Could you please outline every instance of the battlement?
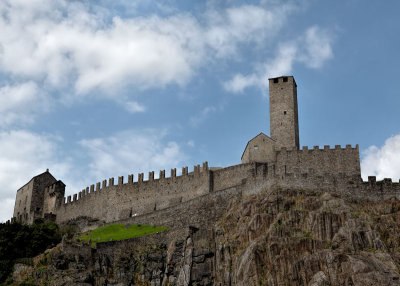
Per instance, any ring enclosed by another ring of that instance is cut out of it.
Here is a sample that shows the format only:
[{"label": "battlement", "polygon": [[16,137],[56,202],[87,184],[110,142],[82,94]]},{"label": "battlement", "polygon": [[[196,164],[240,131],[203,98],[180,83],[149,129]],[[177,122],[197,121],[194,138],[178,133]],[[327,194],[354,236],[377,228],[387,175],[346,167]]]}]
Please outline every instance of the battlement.
[{"label": "battlement", "polygon": [[286,148],[284,147],[276,149],[276,173],[308,173],[310,169],[316,170],[314,171],[320,174],[329,173],[336,174],[343,173],[351,175],[360,175],[359,147],[358,144],[354,147],[348,143],[345,147],[338,145],[333,146],[325,145],[321,148],[318,146],[314,146],[310,148],[304,145],[300,151],[295,148]]},{"label": "battlement", "polygon": [[340,145],[334,145],[334,147],[332,147],[329,145],[324,145],[323,148],[320,148],[320,146],[316,145],[311,148],[307,147],[309,146],[304,146],[299,150],[293,147],[294,148],[281,147],[276,149],[276,152],[289,152],[293,151],[300,152],[321,151],[325,151],[342,150],[359,150],[359,146],[357,143],[353,148],[351,144],[346,144],[344,148]]},{"label": "battlement", "polygon": [[[77,193],[64,198],[64,203],[65,205],[77,202],[92,194],[96,195],[96,194],[101,192],[106,191],[113,187],[119,187],[127,185],[133,185],[155,183],[157,184],[159,180],[165,180],[178,179],[188,176],[196,177],[201,175],[209,170],[208,162],[204,162],[202,166],[198,165],[193,166],[193,171],[189,172],[188,166],[182,167],[182,171],[181,175],[177,175],[176,168],[170,169],[170,176],[168,177],[165,176],[166,173],[165,170],[160,170],[157,178],[153,170],[148,173],[147,181],[145,178],[144,173],[139,173],[136,180],[133,174],[128,175],[128,179],[125,183],[124,176],[119,176],[116,185],[115,182],[115,178],[109,178],[107,185],[107,180],[103,180],[102,183],[98,182],[87,187],[81,191]],[[50,192],[55,186],[55,183],[54,185],[48,187]]]},{"label": "battlement", "polygon": [[288,83],[294,83],[297,88],[297,85],[293,76],[279,76],[281,77],[269,78],[269,82],[270,86],[271,84]]},{"label": "battlement", "polygon": [[368,181],[366,182],[364,182],[364,184],[375,185],[395,186],[396,186],[400,185],[400,179],[399,182],[394,182],[393,183],[392,178],[384,178],[383,180],[379,181],[376,180],[376,176],[368,176]]}]

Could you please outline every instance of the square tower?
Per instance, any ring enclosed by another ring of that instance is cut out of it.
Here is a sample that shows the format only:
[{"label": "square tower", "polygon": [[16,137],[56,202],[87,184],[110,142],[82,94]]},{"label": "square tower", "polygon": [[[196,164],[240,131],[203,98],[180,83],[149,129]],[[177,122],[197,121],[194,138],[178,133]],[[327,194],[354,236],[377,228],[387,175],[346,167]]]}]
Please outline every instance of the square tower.
[{"label": "square tower", "polygon": [[297,85],[293,76],[283,76],[275,78],[269,78],[269,92],[270,114],[270,126],[271,138],[275,140],[278,146],[282,147],[299,149],[299,139],[298,116],[297,89]]}]

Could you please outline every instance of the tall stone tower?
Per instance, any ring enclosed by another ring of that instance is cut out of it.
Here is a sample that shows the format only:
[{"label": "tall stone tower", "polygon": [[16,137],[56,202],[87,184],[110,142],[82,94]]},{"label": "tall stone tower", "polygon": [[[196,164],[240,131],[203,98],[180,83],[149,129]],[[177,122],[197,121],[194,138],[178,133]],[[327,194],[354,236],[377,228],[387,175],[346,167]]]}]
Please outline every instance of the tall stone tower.
[{"label": "tall stone tower", "polygon": [[294,148],[299,149],[299,139],[298,116],[297,89],[297,85],[293,76],[283,76],[275,78],[269,78],[269,92],[270,114],[270,126],[271,138],[275,140],[277,145],[281,147]]}]

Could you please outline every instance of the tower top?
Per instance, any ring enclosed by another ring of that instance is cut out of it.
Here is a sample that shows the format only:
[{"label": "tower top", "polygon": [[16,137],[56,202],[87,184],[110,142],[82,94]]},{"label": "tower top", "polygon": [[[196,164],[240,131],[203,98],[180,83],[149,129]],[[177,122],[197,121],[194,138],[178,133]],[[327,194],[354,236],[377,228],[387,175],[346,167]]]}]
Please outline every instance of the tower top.
[{"label": "tower top", "polygon": [[[293,76],[279,76],[281,77],[269,78],[269,82],[270,84],[272,83],[289,82],[294,83],[294,85],[297,89],[297,85]],[[271,90],[271,87],[270,88]]]}]

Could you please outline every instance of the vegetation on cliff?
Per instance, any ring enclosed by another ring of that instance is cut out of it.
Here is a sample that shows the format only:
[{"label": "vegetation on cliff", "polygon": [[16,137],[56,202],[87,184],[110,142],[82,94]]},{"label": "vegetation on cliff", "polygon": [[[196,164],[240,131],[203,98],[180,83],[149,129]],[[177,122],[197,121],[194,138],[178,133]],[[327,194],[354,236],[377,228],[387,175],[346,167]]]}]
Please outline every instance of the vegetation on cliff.
[{"label": "vegetation on cliff", "polygon": [[110,225],[107,225],[87,232],[78,237],[78,239],[87,242],[92,241],[92,247],[96,243],[104,242],[109,241],[115,241],[133,238],[148,235],[150,234],[167,230],[169,228],[163,227],[146,225],[134,224],[129,225],[119,224],[114,224]]},{"label": "vegetation on cliff", "polygon": [[26,264],[32,263],[32,259],[29,259],[41,253],[46,249],[54,246],[60,242],[62,234],[58,226],[51,222],[44,222],[41,220],[37,220],[34,224],[30,226],[17,223],[6,223],[0,224],[0,283],[4,283],[4,282],[10,274],[13,268],[14,263],[20,261]]}]

